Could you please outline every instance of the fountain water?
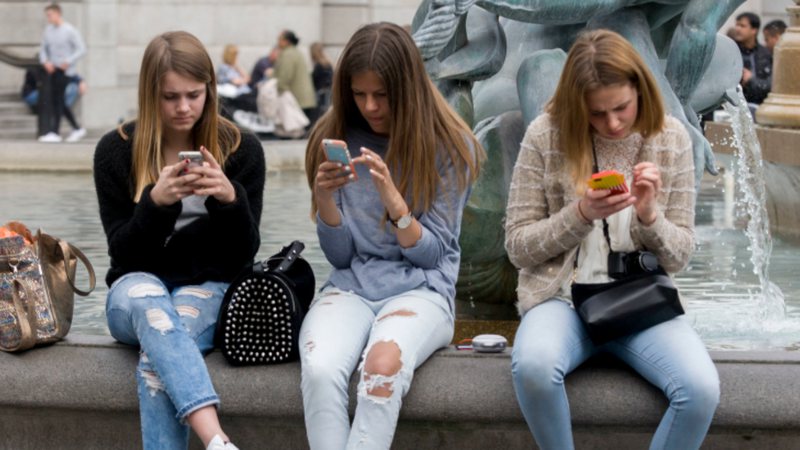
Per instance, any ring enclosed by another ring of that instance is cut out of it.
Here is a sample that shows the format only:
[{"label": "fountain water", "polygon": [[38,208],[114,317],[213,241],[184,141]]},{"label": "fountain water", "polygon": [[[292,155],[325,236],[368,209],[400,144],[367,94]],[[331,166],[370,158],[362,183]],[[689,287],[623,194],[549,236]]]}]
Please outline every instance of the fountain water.
[{"label": "fountain water", "polygon": [[750,242],[751,260],[754,272],[759,278],[761,291],[756,297],[761,320],[779,320],[785,318],[785,304],[781,289],[769,280],[769,262],[773,245],[766,206],[767,201],[761,148],[747,104],[740,87],[737,91],[739,96],[738,107],[726,102],[724,109],[731,115],[735,154],[734,172],[741,195],[737,202],[737,210],[747,222],[745,233]]}]

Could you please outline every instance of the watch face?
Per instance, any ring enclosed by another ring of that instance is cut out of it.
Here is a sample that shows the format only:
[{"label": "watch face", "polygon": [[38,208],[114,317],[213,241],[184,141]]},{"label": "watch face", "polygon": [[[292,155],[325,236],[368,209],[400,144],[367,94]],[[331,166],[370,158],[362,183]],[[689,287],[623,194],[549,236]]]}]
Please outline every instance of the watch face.
[{"label": "watch face", "polygon": [[411,225],[412,221],[412,216],[409,212],[409,214],[402,216],[397,222],[397,228],[399,229],[403,229],[407,228]]}]

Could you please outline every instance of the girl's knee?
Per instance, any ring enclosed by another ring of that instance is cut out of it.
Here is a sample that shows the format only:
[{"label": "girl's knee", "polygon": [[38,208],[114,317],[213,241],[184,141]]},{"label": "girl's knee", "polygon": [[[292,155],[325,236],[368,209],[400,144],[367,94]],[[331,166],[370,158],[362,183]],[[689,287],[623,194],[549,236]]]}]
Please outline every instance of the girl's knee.
[{"label": "girl's knee", "polygon": [[395,390],[395,382],[402,369],[403,365],[401,358],[401,351],[397,343],[390,341],[381,341],[374,344],[369,350],[365,359],[363,368],[362,379],[365,385],[366,395],[389,398]]},{"label": "girl's knee", "polygon": [[699,414],[713,413],[719,403],[720,397],[720,385],[718,376],[716,370],[712,366],[712,370],[696,371],[686,375],[680,382],[676,389],[669,393],[670,402],[674,404],[683,404],[687,408],[695,411]]},{"label": "girl's knee", "polygon": [[156,277],[146,273],[130,273],[125,275],[114,283],[109,291],[108,298],[108,309],[114,308],[127,310],[131,310],[142,304],[141,300],[148,299],[169,297],[169,292],[163,283]]},{"label": "girl's knee", "polygon": [[689,389],[691,397],[693,403],[697,404],[701,409],[715,409],[719,403],[720,399],[720,385],[718,376],[716,370],[699,376],[692,377]]},{"label": "girl's knee", "polygon": [[523,380],[528,383],[532,382],[536,384],[540,384],[556,382],[562,382],[566,375],[560,368],[560,362],[561,356],[544,348],[526,348],[525,350],[514,348],[512,355],[512,377],[516,380]]}]

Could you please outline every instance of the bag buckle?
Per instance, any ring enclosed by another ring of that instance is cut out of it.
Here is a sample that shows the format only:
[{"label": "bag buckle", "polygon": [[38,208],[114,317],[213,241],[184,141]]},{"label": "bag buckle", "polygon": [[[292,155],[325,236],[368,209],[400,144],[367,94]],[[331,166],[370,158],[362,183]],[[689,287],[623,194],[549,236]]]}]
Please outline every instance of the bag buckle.
[{"label": "bag buckle", "polygon": [[8,260],[8,264],[12,271],[12,273],[17,273],[18,271],[18,267],[21,261],[17,258],[9,258]]}]

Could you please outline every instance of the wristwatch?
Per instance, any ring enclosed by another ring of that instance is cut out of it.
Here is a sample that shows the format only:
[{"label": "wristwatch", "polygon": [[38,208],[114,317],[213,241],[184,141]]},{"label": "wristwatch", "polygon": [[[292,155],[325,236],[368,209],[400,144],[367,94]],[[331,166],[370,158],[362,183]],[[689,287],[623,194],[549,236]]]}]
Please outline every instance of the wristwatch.
[{"label": "wristwatch", "polygon": [[398,229],[401,230],[408,228],[411,225],[413,217],[412,213],[410,211],[396,220],[393,220],[390,216],[389,219],[390,223]]}]

